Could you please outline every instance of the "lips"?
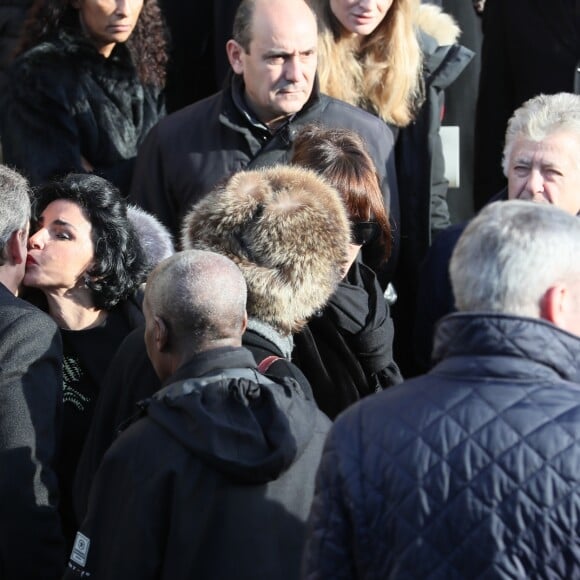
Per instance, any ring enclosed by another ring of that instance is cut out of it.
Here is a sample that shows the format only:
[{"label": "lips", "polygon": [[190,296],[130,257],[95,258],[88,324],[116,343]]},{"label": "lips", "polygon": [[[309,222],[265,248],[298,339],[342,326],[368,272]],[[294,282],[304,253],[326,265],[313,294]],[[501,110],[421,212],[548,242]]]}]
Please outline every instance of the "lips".
[{"label": "lips", "polygon": [[26,266],[33,265],[37,265],[37,261],[29,254],[27,256],[26,262]]}]

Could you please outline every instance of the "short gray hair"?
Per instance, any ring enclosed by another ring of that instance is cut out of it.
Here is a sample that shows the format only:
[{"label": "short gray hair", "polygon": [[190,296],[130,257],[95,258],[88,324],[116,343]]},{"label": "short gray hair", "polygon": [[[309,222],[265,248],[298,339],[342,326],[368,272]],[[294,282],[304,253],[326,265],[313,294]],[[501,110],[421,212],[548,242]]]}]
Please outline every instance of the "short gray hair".
[{"label": "short gray hair", "polygon": [[247,294],[245,281],[240,270],[231,260],[217,253],[200,250],[187,250],[175,254],[160,263],[149,276],[146,286],[146,300],[152,314],[161,317],[169,328],[171,339],[177,346],[232,337],[232,333],[237,333],[241,338],[241,329],[245,316],[246,298]]},{"label": "short gray hair", "polygon": [[20,230],[25,229],[30,219],[31,212],[30,203],[31,191],[27,180],[21,175],[15,171],[3,165],[0,165],[0,264],[4,264],[4,252],[9,239],[14,232]]},{"label": "short gray hair", "polygon": [[[565,131],[576,135],[580,143],[580,95],[568,93],[560,93],[551,95],[541,94],[527,101],[514,112],[508,123],[506,132],[502,163],[504,175],[508,174],[509,159],[515,140],[519,137],[524,137],[538,142],[558,131]],[[580,152],[577,158],[580,164]]]},{"label": "short gray hair", "polygon": [[453,253],[450,265],[450,274],[457,310],[462,311],[486,311],[533,317],[540,317],[540,302],[546,291],[556,283],[569,281],[580,276],[580,218],[571,215],[556,207],[516,200],[507,202],[496,202],[483,209],[478,216],[471,221],[461,236]]}]

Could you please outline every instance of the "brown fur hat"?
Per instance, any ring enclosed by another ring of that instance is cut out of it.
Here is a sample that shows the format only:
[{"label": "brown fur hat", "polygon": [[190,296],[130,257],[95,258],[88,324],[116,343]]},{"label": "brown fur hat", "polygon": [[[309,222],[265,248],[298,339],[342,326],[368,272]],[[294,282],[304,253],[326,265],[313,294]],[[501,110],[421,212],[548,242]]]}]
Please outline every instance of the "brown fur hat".
[{"label": "brown fur hat", "polygon": [[320,177],[310,170],[291,166],[278,166],[265,169],[238,172],[193,207],[185,218],[182,230],[182,247],[212,250],[225,255],[234,261],[242,271],[248,286],[248,314],[273,326],[285,334],[299,331],[308,319],[325,304],[340,280],[350,234],[346,212],[338,193]]}]

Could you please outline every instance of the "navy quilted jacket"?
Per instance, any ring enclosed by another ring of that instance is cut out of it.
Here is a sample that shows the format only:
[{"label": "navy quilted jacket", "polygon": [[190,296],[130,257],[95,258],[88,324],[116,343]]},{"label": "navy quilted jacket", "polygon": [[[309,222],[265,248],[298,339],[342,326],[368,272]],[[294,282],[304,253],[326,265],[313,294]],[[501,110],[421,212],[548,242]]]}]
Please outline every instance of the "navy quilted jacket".
[{"label": "navy quilted jacket", "polygon": [[479,578],[580,578],[580,351],[580,339],[544,321],[500,315],[453,314],[439,324],[434,355],[440,362],[430,373],[363,400],[340,416],[330,432],[318,475],[316,497],[311,511],[310,534],[304,560],[305,578],[416,578],[427,579]]}]

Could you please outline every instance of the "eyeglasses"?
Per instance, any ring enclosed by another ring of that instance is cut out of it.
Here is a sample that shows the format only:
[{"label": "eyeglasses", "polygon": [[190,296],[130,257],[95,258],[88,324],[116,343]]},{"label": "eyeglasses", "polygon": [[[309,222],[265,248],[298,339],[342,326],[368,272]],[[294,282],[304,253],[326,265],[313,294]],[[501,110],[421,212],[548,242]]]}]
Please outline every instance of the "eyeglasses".
[{"label": "eyeglasses", "polygon": [[381,232],[380,226],[377,222],[365,221],[363,222],[356,222],[351,224],[351,243],[363,246],[377,239]]}]

